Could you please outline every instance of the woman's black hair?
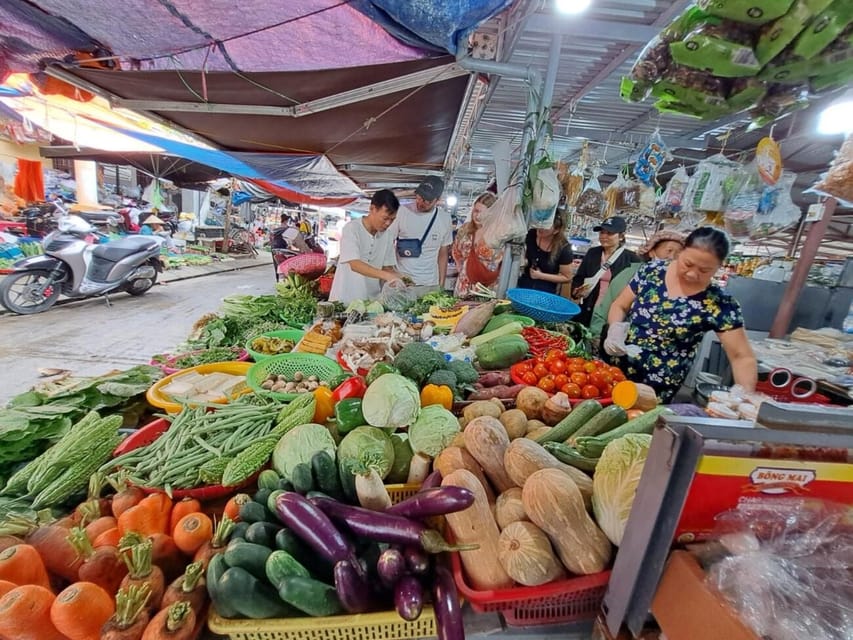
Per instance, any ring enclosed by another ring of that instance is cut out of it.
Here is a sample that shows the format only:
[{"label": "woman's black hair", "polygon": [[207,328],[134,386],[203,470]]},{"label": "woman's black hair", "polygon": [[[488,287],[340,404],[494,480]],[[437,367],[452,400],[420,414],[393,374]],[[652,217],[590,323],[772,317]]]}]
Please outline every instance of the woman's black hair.
[{"label": "woman's black hair", "polygon": [[730,250],[730,242],[726,233],[713,227],[708,226],[704,226],[696,229],[689,234],[685,241],[685,248],[695,248],[707,251],[716,256],[721,263],[727,258]]}]

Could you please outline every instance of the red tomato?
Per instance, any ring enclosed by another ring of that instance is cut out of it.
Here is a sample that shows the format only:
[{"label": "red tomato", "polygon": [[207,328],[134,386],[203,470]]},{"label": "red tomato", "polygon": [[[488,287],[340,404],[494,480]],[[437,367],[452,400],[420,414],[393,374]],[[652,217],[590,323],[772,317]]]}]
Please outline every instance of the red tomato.
[{"label": "red tomato", "polygon": [[546,360],[550,361],[555,359],[564,360],[566,357],[564,352],[558,349],[552,348],[546,352]]},{"label": "red tomato", "polygon": [[592,399],[600,397],[600,392],[598,388],[593,385],[584,385],[581,391],[581,394],[584,399]]},{"label": "red tomato", "polygon": [[626,380],[626,376],[620,371],[618,371],[612,374],[612,383],[615,384],[622,381]]},{"label": "red tomato", "polygon": [[545,364],[536,364],[533,369],[533,373],[536,375],[537,379],[541,379],[549,373],[548,369]]},{"label": "red tomato", "polygon": [[567,370],[570,374],[577,373],[585,373],[583,364],[572,363],[574,364],[568,364]]},{"label": "red tomato", "polygon": [[581,372],[577,372],[571,374],[570,378],[572,383],[577,384],[580,388],[589,383],[588,382],[588,377],[586,373]]},{"label": "red tomato", "polygon": [[561,388],[571,381],[568,376],[564,374],[558,374],[554,376],[554,380],[556,388]]},{"label": "red tomato", "polygon": [[552,378],[545,377],[540,380],[537,385],[539,388],[547,392],[553,392],[555,388],[555,384]]},{"label": "red tomato", "polygon": [[589,383],[599,388],[607,384],[608,384],[601,372],[597,371],[590,373],[588,377]]},{"label": "red tomato", "polygon": [[605,385],[598,387],[602,397],[612,397],[612,392],[613,386],[609,384],[605,384]]},{"label": "red tomato", "polygon": [[599,359],[596,359],[592,361],[596,368],[600,370],[603,369],[609,369],[609,365],[605,362]]},{"label": "red tomato", "polygon": [[538,381],[538,377],[532,371],[528,371],[522,375],[522,379],[525,384],[532,385],[536,385]]},{"label": "red tomato", "polygon": [[556,375],[564,373],[566,370],[566,364],[564,360],[558,359],[554,359],[550,361],[548,366],[549,372]]},{"label": "red tomato", "polygon": [[516,370],[519,375],[522,375],[533,370],[533,364],[528,361],[524,361],[516,365]]},{"label": "red tomato", "polygon": [[588,373],[592,373],[596,371],[597,367],[594,362],[586,362],[583,366],[585,372]]},{"label": "red tomato", "polygon": [[561,387],[561,391],[567,395],[571,399],[577,399],[581,398],[582,392],[581,388],[576,384],[570,382],[566,384]]},{"label": "red tomato", "polygon": [[583,358],[579,357],[571,357],[573,358],[568,358],[567,363],[569,366],[574,365],[579,365],[584,366],[582,365],[586,362]]}]

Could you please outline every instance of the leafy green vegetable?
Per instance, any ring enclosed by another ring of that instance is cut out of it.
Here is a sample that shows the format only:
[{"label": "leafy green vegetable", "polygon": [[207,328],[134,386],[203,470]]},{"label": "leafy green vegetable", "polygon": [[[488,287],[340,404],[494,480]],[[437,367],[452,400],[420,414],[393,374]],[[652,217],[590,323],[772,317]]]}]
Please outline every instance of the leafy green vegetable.
[{"label": "leafy green vegetable", "polygon": [[452,360],[446,363],[445,368],[455,374],[459,385],[470,385],[476,383],[480,375],[471,363],[461,360]]},{"label": "leafy green vegetable", "polygon": [[334,459],[336,447],[334,439],[329,431],[325,426],[313,423],[309,423],[296,426],[280,438],[273,451],[272,458],[273,467],[283,479],[290,480],[294,467],[301,463],[310,464],[314,454],[320,451],[327,451]]},{"label": "leafy green vegetable", "polygon": [[409,439],[413,453],[422,453],[433,458],[449,445],[460,429],[458,420],[452,413],[440,405],[429,405],[422,409],[418,418],[409,428]]},{"label": "leafy green vegetable", "polygon": [[411,460],[413,456],[413,452],[409,441],[408,434],[404,433],[394,433],[390,435],[394,450],[394,462],[388,475],[385,481],[390,484],[397,483],[406,483],[408,478]]},{"label": "leafy green vegetable", "polygon": [[411,315],[421,315],[428,312],[431,306],[436,305],[442,308],[452,308],[458,301],[458,299],[441,291],[435,291],[426,294],[415,301],[407,310]]},{"label": "leafy green vegetable", "polygon": [[414,381],[418,386],[422,386],[433,372],[445,368],[445,360],[443,355],[424,342],[412,342],[405,345],[396,355],[393,363],[401,374]]},{"label": "leafy green vegetable", "polygon": [[363,474],[373,468],[383,479],[387,477],[394,463],[395,457],[394,445],[389,434],[378,428],[367,426],[360,426],[348,433],[341,442],[337,452],[339,470],[341,477],[350,474]]},{"label": "leafy green vegetable", "polygon": [[399,374],[389,373],[379,377],[368,387],[362,400],[362,411],[365,419],[370,426],[393,430],[410,425],[417,419],[420,409],[420,399],[418,389],[411,380]]}]

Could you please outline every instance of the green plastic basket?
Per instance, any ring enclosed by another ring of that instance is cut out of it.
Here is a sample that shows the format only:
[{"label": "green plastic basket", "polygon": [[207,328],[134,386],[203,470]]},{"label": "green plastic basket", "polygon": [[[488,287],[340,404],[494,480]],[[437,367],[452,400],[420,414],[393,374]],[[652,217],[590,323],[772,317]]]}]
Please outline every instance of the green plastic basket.
[{"label": "green plastic basket", "polygon": [[285,354],[265,354],[251,349],[251,343],[257,338],[262,336],[293,340],[295,346],[303,336],[305,332],[298,329],[283,329],[279,330],[266,332],[255,335],[248,339],[245,345],[245,349],[249,354],[252,360],[256,362],[268,359],[276,356]]},{"label": "green plastic basket", "polygon": [[263,389],[261,385],[268,376],[272,374],[284,376],[290,380],[296,372],[301,372],[306,376],[315,375],[322,381],[328,381],[343,373],[343,369],[334,361],[322,355],[296,352],[269,357],[251,366],[246,375],[247,384],[255,393],[272,397],[283,400],[292,400],[300,394],[273,392]]}]

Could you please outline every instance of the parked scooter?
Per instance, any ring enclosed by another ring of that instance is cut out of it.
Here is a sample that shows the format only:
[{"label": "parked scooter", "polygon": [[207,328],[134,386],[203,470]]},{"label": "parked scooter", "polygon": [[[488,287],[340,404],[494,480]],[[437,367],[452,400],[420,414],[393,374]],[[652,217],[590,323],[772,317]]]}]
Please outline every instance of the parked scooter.
[{"label": "parked scooter", "polygon": [[142,295],[156,284],[157,273],[163,269],[159,257],[163,238],[134,235],[104,244],[92,244],[91,236],[103,236],[93,226],[79,216],[68,214],[60,203],[55,204],[58,216],[57,227],[43,239],[44,254],[23,259],[14,264],[11,273],[0,280],[0,304],[13,313],[32,314],[45,311],[54,305],[61,294],[73,298],[86,298],[122,291],[134,296]]}]

